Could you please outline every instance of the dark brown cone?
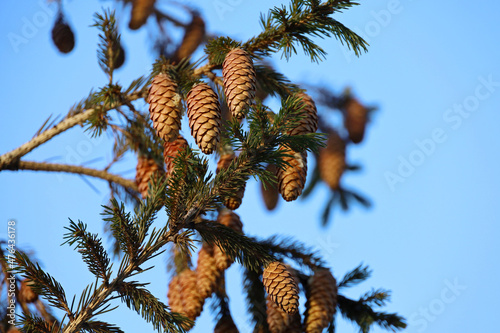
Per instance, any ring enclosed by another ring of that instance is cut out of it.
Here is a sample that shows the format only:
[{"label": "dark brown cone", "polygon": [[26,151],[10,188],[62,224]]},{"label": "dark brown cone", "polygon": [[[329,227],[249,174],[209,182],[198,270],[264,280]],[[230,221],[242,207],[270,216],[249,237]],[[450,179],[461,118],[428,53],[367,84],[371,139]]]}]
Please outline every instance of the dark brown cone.
[{"label": "dark brown cone", "polygon": [[[277,169],[278,189],[282,196],[287,201],[292,201],[297,199],[302,192],[306,181],[307,169],[307,152],[298,153],[288,150],[288,154],[293,155],[293,157],[286,157],[282,160],[289,163],[287,164],[284,169]],[[285,149],[287,148],[280,147],[280,149]]]},{"label": "dark brown cone", "polygon": [[271,333],[302,333],[301,317],[298,311],[294,314],[290,315],[285,312],[267,295],[266,300],[266,306],[267,322]]},{"label": "dark brown cone", "polygon": [[295,280],[285,265],[278,261],[270,263],[264,270],[263,275],[263,284],[267,293],[276,304],[284,311],[289,314],[293,314],[297,312],[299,301],[298,294],[299,290]]},{"label": "dark brown cone", "polygon": [[[241,234],[243,233],[242,229],[243,225],[239,217],[236,213],[229,211],[223,211],[219,213],[217,220],[220,223],[232,229],[236,232]],[[224,253],[218,246],[214,246],[213,252],[213,256],[215,260],[215,264],[218,270],[223,271],[229,268],[234,261]]]},{"label": "dark brown cone", "polygon": [[153,80],[149,91],[148,102],[150,105],[149,109],[150,113],[150,117],[153,122],[153,126],[160,138],[169,143],[178,137],[181,124],[181,116],[180,107],[181,99],[177,92],[177,84],[170,79],[168,75],[164,74],[157,74]]},{"label": "dark brown cone", "polygon": [[204,244],[200,250],[198,256],[196,272],[197,276],[197,288],[201,298],[205,299],[210,297],[215,290],[217,282],[221,275],[221,271],[216,266],[214,255],[214,247]]},{"label": "dark brown cone", "polygon": [[52,29],[52,39],[55,45],[61,53],[68,53],[72,51],[75,45],[75,37],[73,32],[70,26],[66,22],[62,13],[60,13]]},{"label": "dark brown cone", "polygon": [[203,153],[210,154],[215,150],[219,142],[220,137],[221,117],[221,111],[217,95],[215,93],[209,85],[205,83],[200,83],[193,87],[186,96],[187,109],[187,113],[189,120],[189,125],[191,129],[191,134],[195,139],[196,143]]},{"label": "dark brown cone", "polygon": [[305,333],[320,333],[328,326],[336,311],[337,301],[337,286],[335,278],[332,275],[329,270],[323,269],[315,272],[308,282],[309,286],[308,299],[306,303],[305,322]]},{"label": "dark brown cone", "polygon": [[[237,209],[241,205],[245,190],[246,184],[240,188],[236,188],[232,191],[233,195],[223,198],[223,203],[226,208],[233,210]],[[235,157],[234,154],[226,154],[221,156],[218,162],[217,167],[217,173],[224,169],[228,168],[231,163]]]},{"label": "dark brown cone", "polygon": [[205,37],[205,23],[201,16],[197,14],[193,14],[192,20],[187,27],[182,41],[180,45],[176,51],[173,57],[173,61],[177,62],[192,55],[203,41]]},{"label": "dark brown cone", "polygon": [[138,30],[141,26],[145,24],[148,18],[152,13],[154,9],[155,0],[132,0],[131,19],[130,17],[129,28],[132,30]]},{"label": "dark brown cone", "polygon": [[[277,204],[279,197],[279,192],[277,187],[277,183],[265,182],[267,183],[261,182],[261,192],[263,200],[267,209],[270,211],[274,210]],[[277,170],[275,165],[269,164],[266,169],[268,171],[275,175]]]},{"label": "dark brown cone", "polygon": [[173,162],[176,156],[184,149],[189,146],[187,142],[180,134],[175,141],[169,142],[164,142],[164,160],[167,176],[170,176],[173,171],[174,166]]},{"label": "dark brown cone", "polygon": [[349,135],[350,140],[354,143],[360,143],[364,137],[367,120],[367,110],[357,99],[353,98],[349,98],[345,105],[344,114],[344,126],[347,130]]},{"label": "dark brown cone", "polygon": [[27,303],[31,303],[35,302],[38,298],[38,296],[32,289],[30,285],[34,284],[31,280],[24,279],[21,283],[19,294],[20,300],[23,302]]},{"label": "dark brown cone", "polygon": [[21,333],[21,331],[15,327],[12,326],[12,328],[11,326],[7,332],[8,333]]},{"label": "dark brown cone", "polygon": [[161,175],[162,171],[159,166],[154,159],[145,157],[143,156],[139,156],[137,165],[136,170],[136,182],[138,189],[141,194],[143,199],[147,198],[148,192],[148,188],[151,177],[153,174],[153,177],[158,177]]},{"label": "dark brown cone", "polygon": [[119,45],[118,43],[118,48],[116,52],[118,52],[118,53],[115,59],[114,66],[115,69],[118,69],[124,64],[125,60],[125,51],[120,43]]},{"label": "dark brown cone", "polygon": [[239,333],[239,332],[231,316],[229,315],[223,315],[219,320],[216,325],[214,329],[214,333]]},{"label": "dark brown cone", "polygon": [[168,291],[167,295],[170,307],[172,312],[182,313],[183,311],[182,300],[182,292],[178,275],[177,275],[172,278],[172,279],[169,285]]},{"label": "dark brown cone", "polygon": [[244,119],[244,110],[251,106],[256,92],[256,75],[252,59],[248,53],[240,48],[236,48],[228,53],[223,63],[223,76],[224,90],[229,108],[233,116],[237,119]]},{"label": "dark brown cone", "polygon": [[194,321],[201,313],[203,308],[204,300],[200,295],[197,289],[197,274],[193,271],[188,268],[183,270],[179,276],[180,282],[180,288],[182,291],[182,305],[183,309],[182,313],[184,313],[186,317]]},{"label": "dark brown cone", "polygon": [[318,126],[318,119],[316,106],[312,98],[308,95],[304,93],[300,93],[295,96],[301,99],[300,107],[302,107],[302,114],[304,117],[299,122],[296,128],[292,129],[289,134],[292,135],[300,135],[312,133],[316,133]]},{"label": "dark brown cone", "polygon": [[321,179],[333,190],[339,189],[340,181],[341,178],[346,166],[345,157],[346,144],[336,131],[330,131],[326,147],[319,150],[318,162],[318,166]]}]

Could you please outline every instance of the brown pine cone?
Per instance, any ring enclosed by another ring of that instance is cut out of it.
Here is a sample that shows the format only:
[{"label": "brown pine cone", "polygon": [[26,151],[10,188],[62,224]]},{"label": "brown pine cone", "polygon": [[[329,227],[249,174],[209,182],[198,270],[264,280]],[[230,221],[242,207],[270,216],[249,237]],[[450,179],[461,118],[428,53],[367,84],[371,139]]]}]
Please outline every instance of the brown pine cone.
[{"label": "brown pine cone", "polygon": [[149,183],[152,175],[155,178],[160,177],[163,171],[154,159],[143,156],[139,156],[137,165],[136,170],[136,182],[138,189],[141,194],[144,200],[148,195]]},{"label": "brown pine cone", "polygon": [[201,313],[203,309],[204,299],[200,295],[197,289],[197,276],[196,272],[191,270],[192,269],[187,268],[180,273],[179,278],[180,288],[182,292],[182,305],[183,309],[182,313],[188,318],[194,321]]},{"label": "brown pine cone", "polygon": [[177,155],[184,149],[189,146],[187,142],[180,134],[175,141],[169,142],[164,141],[164,158],[165,168],[168,176],[170,176],[173,171],[174,166],[173,162]]},{"label": "brown pine cone", "polygon": [[216,262],[214,256],[214,247],[204,244],[200,250],[198,256],[196,272],[197,276],[197,288],[201,298],[205,299],[210,297],[216,288],[217,282],[221,275],[221,271],[216,266]]},{"label": "brown pine cone", "polygon": [[295,314],[291,315],[285,312],[267,295],[266,300],[266,304],[267,322],[271,333],[302,333],[301,315],[298,311]]},{"label": "brown pine cone", "polygon": [[168,142],[174,141],[178,137],[181,124],[181,114],[180,107],[181,99],[177,92],[177,84],[169,78],[168,74],[159,74],[154,77],[151,85],[147,102],[150,104],[149,110],[150,112],[150,117],[153,122],[153,125],[159,137]]},{"label": "brown pine cone", "polygon": [[182,300],[182,290],[180,284],[180,280],[178,275],[177,275],[172,278],[172,279],[169,285],[167,296],[168,298],[170,308],[172,312],[182,313],[183,311]]},{"label": "brown pine cone", "polygon": [[138,30],[141,26],[145,24],[148,18],[152,13],[154,9],[155,0],[132,0],[131,19],[130,17],[129,28],[132,30]]},{"label": "brown pine cone", "polygon": [[205,83],[200,83],[193,87],[186,96],[187,109],[187,113],[189,120],[189,125],[191,129],[191,134],[195,139],[196,143],[204,154],[211,154],[216,148],[220,139],[221,115],[221,111],[217,95],[215,93],[209,85]]},{"label": "brown pine cone", "polygon": [[[261,182],[261,192],[263,200],[267,209],[270,211],[274,210],[277,204],[279,198],[279,194],[277,186],[277,183],[265,182],[267,183]],[[270,164],[265,168],[274,175],[276,174],[277,170],[275,165]]]},{"label": "brown pine cone", "polygon": [[308,282],[309,286],[308,299],[306,303],[305,320],[305,333],[320,333],[328,326],[336,311],[337,301],[337,282],[328,269],[322,269],[315,272]]},{"label": "brown pine cone", "polygon": [[73,32],[70,26],[66,22],[62,13],[60,12],[51,31],[52,37],[53,42],[60,52],[64,53],[68,53],[72,51],[75,45],[75,37]]},{"label": "brown pine cone", "polygon": [[294,314],[298,310],[299,298],[298,294],[299,290],[295,280],[291,273],[284,264],[278,261],[270,263],[264,270],[263,275],[263,284],[267,293],[268,293],[273,301],[284,311],[289,314]]},{"label": "brown pine cone", "polygon": [[300,107],[303,107],[301,113],[304,117],[298,123],[297,127],[293,129],[288,133],[291,135],[300,135],[312,133],[316,133],[318,126],[318,120],[317,111],[315,103],[312,98],[308,95],[304,93],[300,93],[295,96],[301,99]]},{"label": "brown pine cone", "polygon": [[219,320],[216,325],[214,329],[214,333],[239,333],[239,332],[231,316],[229,315],[223,315]]},{"label": "brown pine cone", "polygon": [[318,167],[321,179],[333,190],[339,189],[340,181],[343,173],[346,167],[346,145],[343,139],[334,131],[330,131],[326,147],[320,148],[318,158]]},{"label": "brown pine cone", "polygon": [[38,295],[32,290],[31,285],[33,285],[33,281],[26,279],[24,279],[21,283],[19,294],[20,300],[23,302],[27,303],[31,303],[35,302],[38,298]]},{"label": "brown pine cone", "polygon": [[[241,205],[245,190],[246,185],[239,188],[235,188],[232,192],[233,194],[224,198],[223,199],[223,203],[226,208],[233,210],[237,209]],[[233,154],[226,154],[221,156],[217,164],[217,173],[224,169],[228,168],[231,163],[236,156]]]},{"label": "brown pine cone", "polygon": [[[282,196],[287,201],[291,201],[296,200],[301,193],[305,185],[307,172],[307,152],[298,153],[288,150],[288,154],[293,155],[293,157],[286,157],[282,160],[289,163],[287,164],[284,169],[277,169],[278,189]],[[286,148],[280,147],[280,149],[288,149]]]},{"label": "brown pine cone", "polygon": [[184,58],[186,58],[192,55],[203,41],[205,37],[205,23],[201,16],[196,13],[193,13],[192,20],[186,28],[184,36],[182,41],[180,45],[172,58],[174,62],[178,62]]},{"label": "brown pine cone", "polygon": [[[241,234],[243,233],[242,229],[243,225],[239,217],[236,213],[229,211],[223,211],[219,213],[217,220],[220,223],[232,229],[236,232]],[[214,246],[213,252],[213,256],[215,260],[215,264],[218,270],[223,271],[229,268],[234,261],[224,253],[218,246]]]},{"label": "brown pine cone", "polygon": [[256,75],[252,59],[248,53],[240,48],[236,48],[228,53],[223,63],[223,76],[224,90],[229,108],[233,116],[237,119],[244,119],[244,110],[251,106],[256,92]]},{"label": "brown pine cone", "polygon": [[347,130],[349,135],[350,140],[354,143],[360,143],[364,137],[367,120],[367,110],[356,98],[349,98],[344,107],[344,126]]}]

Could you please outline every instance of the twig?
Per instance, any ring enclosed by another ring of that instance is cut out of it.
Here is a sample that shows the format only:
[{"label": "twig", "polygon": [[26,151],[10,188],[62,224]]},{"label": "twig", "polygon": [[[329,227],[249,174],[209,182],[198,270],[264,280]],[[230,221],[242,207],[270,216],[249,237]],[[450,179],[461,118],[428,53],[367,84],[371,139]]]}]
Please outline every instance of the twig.
[{"label": "twig", "polygon": [[19,170],[47,171],[58,172],[65,172],[86,175],[106,180],[134,190],[139,191],[134,181],[127,179],[115,174],[110,173],[104,170],[98,170],[81,166],[62,164],[28,161],[20,161],[17,163],[11,164],[5,169],[14,171]]}]

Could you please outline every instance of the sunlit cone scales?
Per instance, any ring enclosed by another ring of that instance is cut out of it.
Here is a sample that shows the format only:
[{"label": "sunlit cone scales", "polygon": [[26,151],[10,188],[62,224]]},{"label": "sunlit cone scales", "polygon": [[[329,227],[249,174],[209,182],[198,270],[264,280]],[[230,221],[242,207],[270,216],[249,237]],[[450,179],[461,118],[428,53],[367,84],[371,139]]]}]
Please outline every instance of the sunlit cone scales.
[{"label": "sunlit cone scales", "polygon": [[182,290],[182,304],[183,312],[189,319],[193,320],[198,317],[201,313],[203,308],[204,300],[200,295],[197,289],[197,274],[193,271],[188,268],[188,269],[183,270],[179,276],[180,289]]},{"label": "sunlit cone scales", "polygon": [[249,54],[242,49],[236,48],[228,53],[223,63],[223,76],[224,90],[229,108],[232,114],[236,119],[240,119],[244,118],[244,110],[252,104],[256,91],[256,75],[252,60]]},{"label": "sunlit cone scales", "polygon": [[61,12],[56,20],[51,32],[53,42],[60,52],[64,53],[68,53],[72,51],[75,45],[75,37],[73,32],[70,26],[66,22]]},{"label": "sunlit cone scales", "polygon": [[180,279],[178,275],[174,276],[169,284],[167,295],[168,299],[168,302],[172,312],[176,312],[181,313],[183,312],[182,297],[182,292],[180,283],[179,279]]},{"label": "sunlit cone scales", "polygon": [[[246,185],[242,186],[243,187],[233,189],[232,195],[223,198],[223,203],[226,208],[233,210],[237,209],[241,205],[245,190]],[[221,156],[218,162],[217,167],[217,173],[224,169],[228,168],[232,161],[235,157],[234,154],[226,154]]]},{"label": "sunlit cone scales", "polygon": [[349,98],[344,108],[344,125],[348,132],[350,140],[354,143],[360,143],[364,137],[367,120],[367,110],[357,99],[353,98]]},{"label": "sunlit cone scales", "polygon": [[145,24],[148,18],[152,13],[154,9],[155,0],[132,0],[131,19],[130,17],[129,28],[133,30],[137,30],[138,29]]},{"label": "sunlit cone scales", "polygon": [[320,333],[328,326],[336,311],[337,301],[337,282],[328,269],[323,269],[316,271],[309,281],[309,291],[308,299],[306,303],[305,322],[305,333]]},{"label": "sunlit cone scales", "polygon": [[187,27],[182,41],[180,45],[174,54],[173,59],[177,62],[192,55],[203,41],[205,36],[205,23],[200,15],[194,14],[192,20]]},{"label": "sunlit cone scales", "polygon": [[26,303],[31,303],[35,302],[38,298],[38,296],[32,289],[30,285],[34,284],[33,283],[32,281],[26,279],[21,282],[21,284],[19,294],[20,300]]},{"label": "sunlit cone scales", "polygon": [[291,130],[289,134],[292,135],[300,135],[312,133],[316,133],[318,126],[318,118],[317,111],[315,103],[312,98],[308,95],[304,93],[300,93],[295,96],[301,99],[301,102],[299,104],[302,108],[302,112],[303,118],[298,122],[298,126]]},{"label": "sunlit cone scales", "polygon": [[165,168],[168,176],[170,176],[173,171],[174,166],[173,162],[177,155],[184,149],[188,147],[188,143],[183,137],[179,135],[175,141],[169,142],[164,142],[164,158]]},{"label": "sunlit cone scales", "polygon": [[205,299],[211,296],[214,291],[216,287],[217,281],[220,277],[221,271],[217,269],[215,260],[214,255],[214,247],[204,244],[200,250],[198,254],[197,266],[196,270],[197,278],[197,288],[201,298]]},{"label": "sunlit cone scales", "polygon": [[342,138],[334,131],[330,131],[327,142],[327,146],[319,150],[318,167],[321,179],[333,190],[339,189],[340,181],[346,166],[346,159],[345,155],[346,145]]},{"label": "sunlit cone scales", "polygon": [[153,125],[159,137],[165,141],[170,142],[174,140],[178,137],[181,124],[181,113],[180,109],[181,97],[176,93],[177,84],[170,79],[168,75],[164,74],[157,74],[154,78],[151,85],[148,98],[150,117],[153,122]]},{"label": "sunlit cone scales", "polygon": [[155,177],[159,177],[162,171],[159,166],[154,159],[142,156],[138,156],[138,162],[136,168],[136,182],[138,189],[141,194],[143,199],[147,197],[148,193],[148,185],[151,179],[151,176]]},{"label": "sunlit cone scales", "polygon": [[283,169],[277,169],[278,189],[282,196],[287,201],[292,201],[297,199],[300,195],[305,185],[307,172],[307,152],[298,153],[289,150],[289,154],[294,156],[292,157],[285,157],[283,160],[289,164]]},{"label": "sunlit cone scales", "polygon": [[289,314],[293,314],[297,311],[299,302],[298,287],[294,278],[284,264],[278,261],[276,261],[269,264],[265,269],[263,273],[263,284],[267,293],[276,304],[284,311]]},{"label": "sunlit cone scales", "polygon": [[[270,211],[274,210],[276,208],[279,197],[279,191],[278,193],[277,183],[266,182],[268,183],[261,182],[261,192],[264,203],[267,209]],[[277,170],[275,165],[269,164],[266,169],[274,175],[275,175]]]},{"label": "sunlit cone scales", "polygon": [[214,333],[239,333],[238,329],[235,324],[231,316],[229,315],[223,315],[219,320],[216,325],[214,329]]},{"label": "sunlit cone scales", "polygon": [[196,143],[203,153],[210,154],[216,149],[220,139],[221,117],[221,111],[217,95],[215,93],[209,85],[205,83],[200,83],[193,87],[186,96],[187,109],[187,113],[189,120],[189,126],[191,129],[191,133],[194,138]]}]

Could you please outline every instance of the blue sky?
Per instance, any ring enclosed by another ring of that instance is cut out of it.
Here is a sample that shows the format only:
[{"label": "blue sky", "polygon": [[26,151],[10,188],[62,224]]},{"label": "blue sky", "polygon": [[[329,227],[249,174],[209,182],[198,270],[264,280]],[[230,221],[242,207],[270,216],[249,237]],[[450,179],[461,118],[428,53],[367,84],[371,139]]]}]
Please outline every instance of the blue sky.
[{"label": "blue sky", "polygon": [[[498,4],[492,2],[376,0],[366,2],[338,16],[339,20],[364,36],[370,43],[369,52],[357,58],[333,39],[322,41],[329,58],[317,65],[300,54],[287,62],[278,56],[273,59],[275,66],[294,82],[327,85],[339,92],[348,85],[362,101],[379,107],[363,144],[348,150],[348,160],[363,165],[363,172],[345,175],[345,184],[367,194],[375,204],[369,211],[356,207],[346,214],[335,212],[333,221],[326,230],[319,226],[320,213],[328,194],[326,187],[318,188],[308,200],[291,203],[280,202],[277,211],[266,213],[260,200],[257,182],[248,183],[244,204],[238,211],[248,234],[265,237],[278,233],[293,236],[323,253],[337,278],[362,262],[370,265],[374,272],[370,280],[346,293],[354,298],[373,288],[383,287],[392,290],[392,301],[386,310],[404,315],[410,323],[407,332],[464,332],[493,330],[499,292],[496,287],[500,271],[494,260],[500,249],[498,240],[500,208],[497,204],[500,182],[497,172],[499,143],[495,135],[499,121],[500,86]],[[73,52],[66,56],[59,55],[49,39],[55,8],[40,1],[20,2],[11,0],[4,4],[0,30],[1,91],[3,96],[0,149],[1,155],[29,140],[49,115],[64,115],[73,104],[86,96],[91,89],[106,84],[106,78],[98,66],[96,56],[97,30],[90,27],[94,11],[113,2],[77,1],[64,2],[69,19],[77,33],[77,43]],[[107,184],[99,180],[88,180],[100,191],[97,193],[76,175],[21,171],[1,171],[0,176],[0,219],[5,227],[0,230],[0,236],[5,237],[8,219],[17,220],[18,247],[33,250],[48,271],[73,295],[93,280],[76,252],[60,243],[69,218],[86,222],[92,232],[102,232],[101,205],[108,202]],[[208,31],[244,40],[260,32],[259,14],[281,1],[253,1],[251,6],[242,1],[219,0],[200,3],[182,2],[199,8],[206,18]],[[105,165],[111,159],[109,138],[91,139],[77,126],[26,156],[26,160],[81,164],[90,161],[93,168]],[[127,57],[124,69],[116,73],[118,80],[125,85],[133,79],[149,72],[152,60],[146,27],[138,32],[126,31],[123,36]],[[227,274],[233,314],[242,333],[247,328],[241,297],[240,268],[235,264]],[[127,331],[151,329],[139,316],[122,306],[115,314],[105,317]],[[151,282],[151,289],[166,302],[167,279],[164,256],[156,260],[157,267],[141,279]],[[193,332],[209,332],[214,327],[206,310]],[[130,178],[134,176],[135,163],[132,159],[112,169]],[[355,332],[356,328],[344,320],[338,320],[338,332]],[[119,25],[126,27],[129,15],[128,10],[118,13]],[[12,43],[13,35],[24,37],[21,44]],[[160,213],[159,225],[167,218]]]}]

